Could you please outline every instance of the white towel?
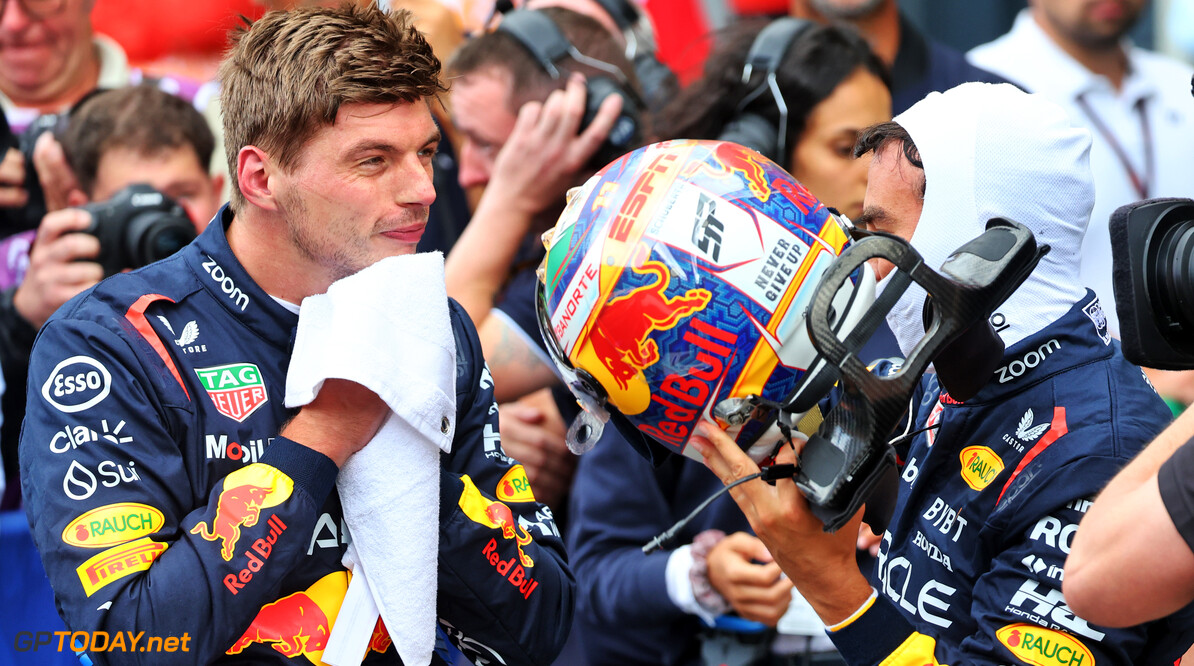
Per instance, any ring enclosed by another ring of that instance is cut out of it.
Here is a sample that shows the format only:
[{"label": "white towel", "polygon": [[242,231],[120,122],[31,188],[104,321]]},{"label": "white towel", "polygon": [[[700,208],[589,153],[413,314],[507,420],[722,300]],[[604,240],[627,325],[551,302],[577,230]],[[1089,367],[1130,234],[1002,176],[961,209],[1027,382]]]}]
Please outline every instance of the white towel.
[{"label": "white towel", "polygon": [[[313,400],[327,378],[351,379],[376,392],[394,411],[368,445],[350,458],[338,475],[337,486],[352,541],[347,560],[355,559],[353,585],[367,584],[403,663],[414,666],[430,663],[435,641],[437,573],[440,451],[450,452],[455,428],[455,346],[445,292],[442,253],[428,253],[388,258],[331,285],[327,293],[303,300],[295,343],[287,378],[286,407],[299,407]],[[358,663],[364,656],[365,644],[343,637],[352,630],[338,621],[332,635],[337,649],[325,651],[324,661],[331,657],[343,663]],[[359,616],[358,624],[373,627],[367,613],[344,607],[340,617]]]}]

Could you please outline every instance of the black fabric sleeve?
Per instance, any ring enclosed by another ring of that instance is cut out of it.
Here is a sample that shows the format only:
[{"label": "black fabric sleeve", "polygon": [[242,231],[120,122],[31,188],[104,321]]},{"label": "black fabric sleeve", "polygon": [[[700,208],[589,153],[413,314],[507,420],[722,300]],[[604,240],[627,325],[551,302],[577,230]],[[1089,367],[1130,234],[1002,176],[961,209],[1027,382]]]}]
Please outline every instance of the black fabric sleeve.
[{"label": "black fabric sleeve", "polygon": [[1177,529],[1190,548],[1194,552],[1194,438],[1191,438],[1176,451],[1158,470],[1158,485],[1163,503]]}]

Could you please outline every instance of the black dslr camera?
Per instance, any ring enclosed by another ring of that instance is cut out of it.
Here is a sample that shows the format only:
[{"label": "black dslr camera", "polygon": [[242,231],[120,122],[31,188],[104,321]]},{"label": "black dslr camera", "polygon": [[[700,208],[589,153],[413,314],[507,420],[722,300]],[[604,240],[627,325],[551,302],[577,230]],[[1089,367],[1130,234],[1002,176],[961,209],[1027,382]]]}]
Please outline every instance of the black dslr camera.
[{"label": "black dslr camera", "polygon": [[85,232],[95,236],[100,242],[100,255],[94,260],[103,266],[105,277],[129,268],[137,268],[168,257],[196,238],[195,227],[180,205],[149,185],[135,184],[126,187],[106,202],[88,204],[81,207],[92,215],[92,222]]},{"label": "black dslr camera", "polygon": [[1113,287],[1125,356],[1134,363],[1147,367],[1173,370],[1194,369],[1194,200],[1177,198],[1147,200],[1126,205],[1116,210],[1109,221],[1112,246],[1119,249],[1113,260]]}]

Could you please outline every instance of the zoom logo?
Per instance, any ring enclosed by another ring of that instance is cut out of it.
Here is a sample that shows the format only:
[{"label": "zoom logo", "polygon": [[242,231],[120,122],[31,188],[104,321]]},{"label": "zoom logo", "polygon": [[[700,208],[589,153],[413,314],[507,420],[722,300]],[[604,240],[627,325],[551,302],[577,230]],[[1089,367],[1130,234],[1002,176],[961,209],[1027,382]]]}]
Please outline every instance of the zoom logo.
[{"label": "zoom logo", "polygon": [[107,397],[111,389],[111,374],[101,363],[91,357],[79,355],[71,357],[60,362],[43,385],[42,392],[43,398],[61,412],[72,413],[83,411],[99,403]]},{"label": "zoom logo", "polygon": [[1037,349],[1028,351],[1019,359],[1014,360],[1007,365],[998,368],[999,377],[997,381],[1001,384],[1014,380],[1037,366],[1053,353],[1062,347],[1056,339],[1051,339]]}]

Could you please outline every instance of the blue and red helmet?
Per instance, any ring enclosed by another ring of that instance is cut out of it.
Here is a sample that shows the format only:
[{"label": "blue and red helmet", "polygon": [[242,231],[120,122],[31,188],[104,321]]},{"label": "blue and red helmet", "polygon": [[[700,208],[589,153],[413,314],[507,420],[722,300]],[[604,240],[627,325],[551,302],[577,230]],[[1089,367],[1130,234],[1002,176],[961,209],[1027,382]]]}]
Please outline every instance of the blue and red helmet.
[{"label": "blue and red helmet", "polygon": [[[776,441],[765,437],[783,411],[799,403],[805,411],[828,391],[836,376],[815,351],[805,326],[805,316],[821,276],[850,242],[849,222],[819,202],[787,172],[757,152],[730,142],[681,140],[648,145],[613,161],[572,194],[555,228],[544,236],[547,247],[538,297],[542,332],[559,370],[585,411],[573,426],[569,442],[579,449],[596,438],[593,432],[612,417],[628,440],[652,458],[662,449],[700,458],[686,446],[699,419],[714,419],[754,455]],[[848,330],[874,300],[874,280],[869,270],[860,270],[835,297],[836,325]]]}]

